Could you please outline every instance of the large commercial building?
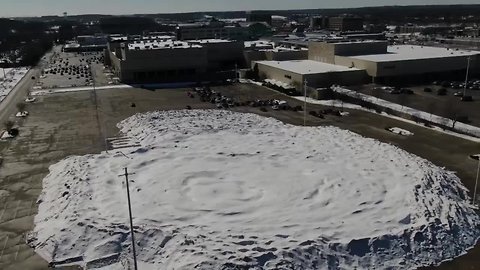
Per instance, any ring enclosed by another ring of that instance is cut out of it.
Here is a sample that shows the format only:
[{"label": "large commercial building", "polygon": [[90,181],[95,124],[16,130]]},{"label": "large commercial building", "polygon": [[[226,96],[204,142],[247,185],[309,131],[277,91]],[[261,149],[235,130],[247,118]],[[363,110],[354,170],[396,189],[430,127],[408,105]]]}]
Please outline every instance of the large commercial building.
[{"label": "large commercial building", "polygon": [[373,81],[387,83],[414,81],[427,81],[447,77],[464,76],[467,67],[467,63],[470,61],[471,72],[478,72],[480,65],[480,52],[445,48],[408,45],[397,45],[389,46],[387,42],[381,41],[363,41],[353,42],[350,41],[346,42],[336,42],[330,43],[322,42],[310,44],[309,59],[342,66],[353,67],[365,70]]},{"label": "large commercial building", "polygon": [[431,81],[436,79],[455,78],[464,78],[468,63],[470,67],[470,72],[479,74],[480,70],[480,52],[445,48],[404,45],[389,46],[385,41],[339,41],[335,42],[310,42],[308,61],[257,61],[252,63],[252,68],[260,78],[272,79],[295,86],[298,90],[306,78],[310,87],[320,87],[335,84],[348,85],[374,81],[374,82],[392,84],[425,81]]},{"label": "large commercial building", "polygon": [[308,86],[315,87],[326,87],[336,83],[341,82],[345,85],[364,83],[366,77],[364,70],[325,63],[309,60],[292,60],[290,61],[257,61],[252,64],[254,70],[258,70],[258,75],[260,79],[270,79],[290,85],[300,91],[302,89],[304,82],[307,82]]},{"label": "large commercial building", "polygon": [[117,77],[124,82],[140,83],[159,82],[198,81],[210,79],[211,76],[218,75],[218,71],[234,68],[236,64],[243,62],[243,42],[239,42],[226,40],[197,40],[189,42],[181,41],[176,41],[169,39],[142,39],[132,40],[117,38],[114,41],[110,42],[106,51],[106,62],[111,65]]}]

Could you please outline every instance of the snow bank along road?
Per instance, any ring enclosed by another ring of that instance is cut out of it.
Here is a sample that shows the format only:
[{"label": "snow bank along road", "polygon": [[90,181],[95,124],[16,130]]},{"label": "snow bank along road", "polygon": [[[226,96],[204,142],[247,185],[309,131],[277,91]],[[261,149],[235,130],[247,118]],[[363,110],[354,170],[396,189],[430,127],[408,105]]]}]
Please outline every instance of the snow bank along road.
[{"label": "snow bank along road", "polygon": [[10,69],[5,69],[5,75],[4,77],[3,71],[4,70],[0,71],[0,102],[4,100],[5,98],[27,73],[28,73],[29,69],[27,68],[12,68]]},{"label": "snow bank along road", "polygon": [[284,124],[276,120],[255,115],[213,110],[155,112],[135,115],[118,124],[124,135],[141,142],[139,146],[92,155],[69,157],[50,167],[50,174],[44,179],[38,214],[35,218],[35,228],[28,240],[41,256],[55,265],[73,263],[89,268],[126,269],[131,265],[131,245],[128,227],[128,215],[124,184],[119,176],[126,166],[133,173],[131,185],[137,251],[141,269],[236,269],[239,265],[256,269],[409,269],[441,262],[460,255],[475,244],[480,235],[480,219],[469,204],[466,190],[455,175],[396,147],[333,127],[300,127]]},{"label": "snow bank along road", "polygon": [[[361,99],[369,102],[375,104],[392,109],[392,110],[413,116],[419,117],[421,119],[433,122],[434,123],[442,125],[447,125],[451,127],[453,125],[453,121],[449,119],[439,116],[435,115],[408,107],[404,106],[381,99],[367,95],[351,90],[341,87],[332,87],[333,91],[352,97]],[[475,126],[470,125],[459,122],[455,123],[455,129],[466,134],[475,136],[476,137],[480,137],[480,128]]]}]

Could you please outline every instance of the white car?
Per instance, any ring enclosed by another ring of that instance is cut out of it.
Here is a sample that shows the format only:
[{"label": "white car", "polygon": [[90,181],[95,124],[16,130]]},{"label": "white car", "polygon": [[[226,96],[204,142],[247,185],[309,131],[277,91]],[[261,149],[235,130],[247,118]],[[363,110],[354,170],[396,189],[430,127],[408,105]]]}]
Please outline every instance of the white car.
[{"label": "white car", "polygon": [[32,103],[36,101],[36,98],[32,97],[27,97],[25,100],[26,103]]}]

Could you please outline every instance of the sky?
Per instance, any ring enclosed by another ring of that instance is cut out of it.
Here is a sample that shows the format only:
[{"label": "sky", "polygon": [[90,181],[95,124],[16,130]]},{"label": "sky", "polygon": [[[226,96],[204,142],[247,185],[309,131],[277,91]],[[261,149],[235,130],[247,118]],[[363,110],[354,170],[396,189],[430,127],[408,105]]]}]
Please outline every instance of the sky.
[{"label": "sky", "polygon": [[455,4],[480,4],[479,0],[0,0],[0,17],[38,16],[49,15],[61,15],[64,11],[71,15],[84,14],[123,14],[146,13],[167,13],[201,11],[228,11],[245,10],[268,9],[299,9],[322,8],[345,8],[369,6],[400,5],[412,5]]}]

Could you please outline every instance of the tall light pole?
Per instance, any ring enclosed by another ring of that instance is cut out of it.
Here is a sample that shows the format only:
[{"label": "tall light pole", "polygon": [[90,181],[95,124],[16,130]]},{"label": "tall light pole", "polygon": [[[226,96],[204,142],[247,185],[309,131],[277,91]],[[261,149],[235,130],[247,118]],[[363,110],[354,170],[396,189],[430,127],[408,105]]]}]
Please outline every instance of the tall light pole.
[{"label": "tall light pole", "polygon": [[464,90],[463,95],[465,98],[466,94],[466,91],[467,87],[468,79],[470,64],[471,57],[469,55],[467,63],[466,77],[465,79]]},{"label": "tall light pole", "polygon": [[306,126],[306,120],[307,104],[307,81],[305,78],[304,85],[304,121],[303,125]]},{"label": "tall light pole", "polygon": [[129,174],[127,169],[125,166],[124,170],[124,174],[119,176],[125,176],[126,185],[127,197],[128,206],[129,214],[130,228],[132,244],[132,248],[134,263],[134,270],[138,270],[136,255],[135,242],[133,224],[130,195],[129,188],[129,181],[128,176],[134,174],[133,172]]},{"label": "tall light pole", "polygon": [[480,171],[480,154],[477,156],[478,160],[478,164],[476,180],[475,185],[474,192],[472,200],[472,204],[475,205],[475,202],[477,190],[478,182]]}]

